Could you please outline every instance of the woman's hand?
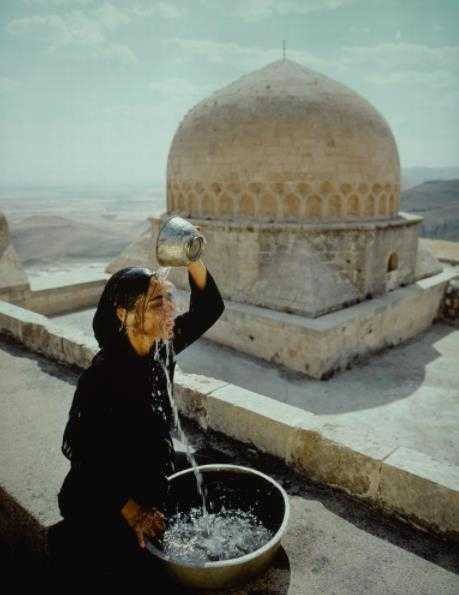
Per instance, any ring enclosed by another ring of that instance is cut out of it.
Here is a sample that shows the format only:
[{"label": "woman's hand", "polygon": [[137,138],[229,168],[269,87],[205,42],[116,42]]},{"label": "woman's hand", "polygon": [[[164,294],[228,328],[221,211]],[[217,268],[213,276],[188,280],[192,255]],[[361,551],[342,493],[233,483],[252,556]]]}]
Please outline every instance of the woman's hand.
[{"label": "woman's hand", "polygon": [[139,518],[133,527],[138,539],[140,547],[144,548],[145,544],[144,537],[156,537],[163,533],[166,527],[164,515],[157,509],[142,512]]},{"label": "woman's hand", "polygon": [[130,498],[121,511],[128,524],[132,527],[136,534],[139,542],[140,547],[144,548],[145,544],[144,537],[147,536],[155,537],[165,531],[165,517],[160,511],[154,508],[145,509]]}]

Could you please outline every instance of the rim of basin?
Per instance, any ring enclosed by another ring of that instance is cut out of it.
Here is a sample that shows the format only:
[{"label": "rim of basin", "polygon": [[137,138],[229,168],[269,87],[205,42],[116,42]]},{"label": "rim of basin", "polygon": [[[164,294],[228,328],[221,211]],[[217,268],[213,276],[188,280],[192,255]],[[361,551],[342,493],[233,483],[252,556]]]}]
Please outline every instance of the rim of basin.
[{"label": "rim of basin", "polygon": [[[274,546],[277,541],[279,541],[286,528],[290,513],[290,505],[287,492],[279,483],[269,476],[257,470],[247,467],[237,465],[213,463],[198,466],[198,470],[235,470],[259,476],[273,485],[278,489],[282,496],[284,503],[284,513],[282,522],[279,528],[271,539],[261,547],[251,552],[240,557],[217,561],[192,562],[186,561],[171,557],[165,554],[149,540],[147,546],[149,549],[153,550],[156,555],[165,561],[174,563],[183,566],[199,568],[229,566],[235,566],[251,560],[257,557]],[[180,476],[194,472],[192,466],[169,476],[170,481]]]}]

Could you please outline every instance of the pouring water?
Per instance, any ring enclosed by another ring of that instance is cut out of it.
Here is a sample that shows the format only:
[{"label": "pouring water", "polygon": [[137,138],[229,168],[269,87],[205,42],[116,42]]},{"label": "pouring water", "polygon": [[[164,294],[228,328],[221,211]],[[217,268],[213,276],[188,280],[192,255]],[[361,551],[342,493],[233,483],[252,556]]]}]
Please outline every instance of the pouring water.
[{"label": "pouring water", "polygon": [[[157,343],[155,348],[154,359],[159,362],[165,374],[167,382],[167,392],[172,411],[173,410],[175,426],[178,431],[180,440],[185,444],[186,450],[186,455],[192,466],[196,479],[198,492],[201,497],[202,505],[202,516],[205,521],[205,530],[208,537],[210,534],[210,523],[206,499],[206,493],[202,477],[195,459],[191,451],[189,443],[181,425],[177,406],[172,395],[172,387],[169,375],[168,367],[160,360],[159,353],[159,343]],[[166,349],[166,362],[170,361],[173,351],[172,340],[165,341]]]}]

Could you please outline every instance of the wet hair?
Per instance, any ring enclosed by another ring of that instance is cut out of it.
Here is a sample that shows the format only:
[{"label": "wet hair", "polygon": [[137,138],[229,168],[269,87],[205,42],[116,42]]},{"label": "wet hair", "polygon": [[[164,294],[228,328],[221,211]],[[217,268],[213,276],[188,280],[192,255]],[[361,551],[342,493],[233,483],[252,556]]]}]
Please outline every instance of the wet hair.
[{"label": "wet hair", "polygon": [[[128,310],[132,310],[139,296],[146,296],[152,276],[160,280],[160,275],[158,271],[152,271],[145,267],[125,267],[112,275],[108,280],[101,295],[92,323],[94,334],[100,348],[108,349],[116,346],[120,339],[120,320],[116,312],[117,305]],[[143,316],[143,307],[141,311]]]}]

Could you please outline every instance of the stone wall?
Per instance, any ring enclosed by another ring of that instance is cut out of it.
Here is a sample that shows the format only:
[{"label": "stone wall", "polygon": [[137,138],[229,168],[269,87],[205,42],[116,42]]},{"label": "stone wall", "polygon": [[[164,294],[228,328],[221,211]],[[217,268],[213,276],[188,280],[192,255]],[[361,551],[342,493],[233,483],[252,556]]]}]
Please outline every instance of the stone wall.
[{"label": "stone wall", "polygon": [[[193,219],[192,223],[199,226],[208,243],[203,258],[211,271],[218,271],[218,285],[224,299],[315,319],[325,314],[385,293],[400,286],[408,286],[415,281],[417,250],[417,228],[421,218],[404,214],[396,220],[356,224],[341,223],[333,224],[251,224],[243,221],[233,222]],[[162,220],[152,220],[153,245]],[[171,270],[170,279],[180,287],[182,279]]]}]

